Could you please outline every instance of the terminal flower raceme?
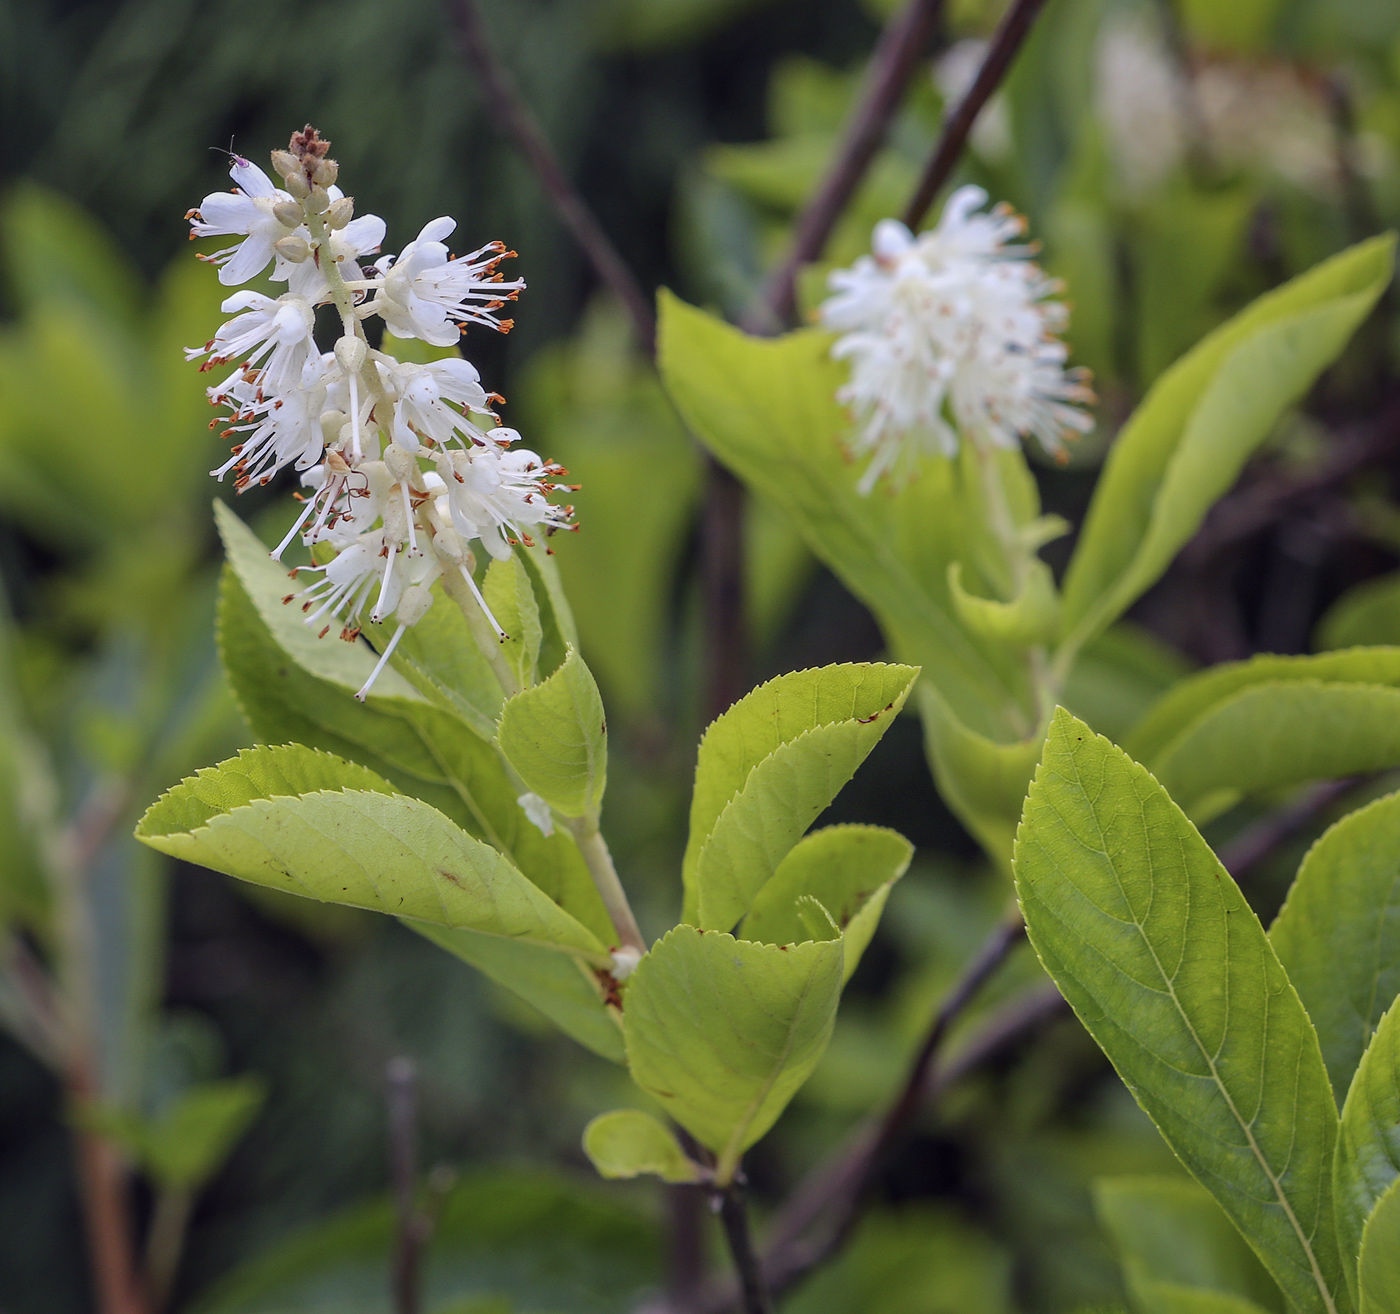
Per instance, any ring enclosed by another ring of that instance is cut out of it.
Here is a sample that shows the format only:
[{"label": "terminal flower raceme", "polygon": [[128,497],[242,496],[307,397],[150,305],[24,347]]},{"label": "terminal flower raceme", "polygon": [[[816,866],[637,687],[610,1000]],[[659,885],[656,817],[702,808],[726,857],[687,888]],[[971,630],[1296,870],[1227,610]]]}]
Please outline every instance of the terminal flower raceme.
[{"label": "terminal flower raceme", "polygon": [[882,476],[908,477],[925,457],[954,455],[961,440],[1008,448],[1033,435],[1050,454],[1061,455],[1066,436],[1091,430],[1094,420],[1080,407],[1094,400],[1082,372],[1065,368],[1067,351],[1056,335],[1068,321],[1065,306],[1052,298],[1060,288],[1029,259],[1030,249],[1010,244],[1023,234],[1023,221],[1004,206],[982,213],[987,193],[969,185],[951,196],[935,229],[916,235],[896,220],[884,220],[873,230],[872,253],[828,277],[833,294],[820,308],[823,324],[838,333],[832,356],[851,362],[850,379],[837,393],[855,420],[849,446],[853,456],[868,459],[859,487],[867,493]]},{"label": "terminal flower raceme", "polygon": [[[456,229],[453,219],[434,219],[403,252],[364,266],[385,240],[385,223],[377,215],[354,216],[354,202],[336,186],[338,169],[315,130],[307,127],[271,158],[284,186],[238,155],[230,168],[234,191],[212,194],[189,214],[192,238],[235,236],[243,240],[203,257],[219,266],[219,281],[234,287],[267,272],[288,291],[276,297],[245,288],[222,303],[230,318],[204,346],[186,350],[206,370],[232,368],[208,393],[212,403],[228,409],[223,434],[234,441],[232,457],[212,473],[233,476],[238,491],[267,482],[288,465],[301,472],[301,514],[273,555],[280,557],[295,540],[318,546],[317,563],[293,570],[300,583],[287,596],[318,634],[359,642],[364,623],[396,625],[359,697],[365,697],[407,630],[433,603],[432,584],[446,574],[463,581],[490,626],[504,638],[475,581],[476,547],[496,559],[572,523],[572,508],[549,501],[567,472],[522,446],[516,430],[502,427],[494,408],[504,400],[483,388],[476,368],[458,356],[425,364],[405,362],[370,346],[363,323],[378,315],[392,337],[420,339],[441,348],[456,344],[469,322],[508,332],[512,322],[496,314],[524,288],[523,280],[505,281],[499,266],[514,254],[497,242],[454,260],[443,241]],[[317,306],[333,306],[341,325],[333,350],[322,351],[315,338]]]}]

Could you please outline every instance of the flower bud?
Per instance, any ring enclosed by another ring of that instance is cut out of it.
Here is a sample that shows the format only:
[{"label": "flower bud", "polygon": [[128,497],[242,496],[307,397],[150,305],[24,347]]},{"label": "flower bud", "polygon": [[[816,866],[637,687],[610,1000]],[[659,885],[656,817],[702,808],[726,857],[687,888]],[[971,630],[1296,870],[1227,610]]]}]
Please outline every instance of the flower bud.
[{"label": "flower bud", "polygon": [[354,213],[354,200],[350,197],[343,197],[331,204],[327,217],[328,226],[333,230],[342,230],[350,223]]},{"label": "flower bud", "polygon": [[330,409],[320,414],[319,421],[324,443],[332,443],[337,441],[341,429],[347,418],[343,412],[337,409]]},{"label": "flower bud", "polygon": [[274,243],[274,249],[285,259],[294,264],[301,264],[311,256],[311,247],[300,235],[290,234]]},{"label": "flower bud", "polygon": [[313,182],[322,187],[328,187],[336,182],[338,175],[338,164],[334,159],[322,158],[316,165],[312,175]]},{"label": "flower bud", "polygon": [[418,465],[414,457],[396,442],[391,442],[384,451],[383,458],[396,480],[400,482],[407,482],[418,473]]},{"label": "flower bud", "polygon": [[469,557],[465,543],[455,529],[449,526],[440,526],[434,530],[433,545],[439,556],[456,566],[466,562]]},{"label": "flower bud", "polygon": [[430,587],[423,584],[414,584],[404,590],[395,612],[395,617],[400,624],[407,626],[415,625],[431,606],[434,600]]},{"label": "flower bud", "polygon": [[358,374],[365,362],[368,349],[366,344],[360,337],[347,335],[340,338],[335,345],[335,355],[338,362],[347,375]]},{"label": "flower bud", "polygon": [[299,168],[286,177],[285,181],[287,190],[296,201],[303,201],[311,194],[311,187],[303,171]]},{"label": "flower bud", "polygon": [[310,189],[307,205],[308,211],[312,214],[324,214],[330,203],[328,193],[324,187],[318,185]]},{"label": "flower bud", "polygon": [[301,225],[304,217],[302,207],[294,201],[280,201],[273,206],[273,214],[283,226],[294,229]]},{"label": "flower bud", "polygon": [[271,154],[271,161],[275,171],[285,180],[290,180],[292,175],[302,173],[302,166],[299,160],[289,152],[284,150],[273,150]]},{"label": "flower bud", "polygon": [[339,451],[332,448],[327,450],[325,458],[327,469],[334,475],[344,475],[350,473],[351,468]]}]

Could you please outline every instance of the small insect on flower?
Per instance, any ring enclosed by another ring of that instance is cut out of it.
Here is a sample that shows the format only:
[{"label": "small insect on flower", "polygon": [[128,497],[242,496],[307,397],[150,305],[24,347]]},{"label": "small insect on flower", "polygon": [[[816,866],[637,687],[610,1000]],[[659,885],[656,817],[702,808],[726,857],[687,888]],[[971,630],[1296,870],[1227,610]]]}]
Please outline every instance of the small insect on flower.
[{"label": "small insect on flower", "polygon": [[[432,585],[445,571],[462,578],[496,636],[506,638],[475,582],[473,542],[494,558],[508,556],[517,544],[533,545],[530,531],[572,528],[572,508],[550,503],[563,469],[516,445],[521,435],[501,426],[493,408],[504,400],[482,386],[477,368],[459,356],[426,364],[406,363],[370,346],[363,322],[379,314],[393,338],[417,337],[437,346],[456,345],[468,322],[507,332],[512,323],[497,314],[525,285],[504,280],[498,265],[514,253],[497,241],[455,260],[442,241],[457,227],[451,218],[433,220],[398,258],[384,257],[367,272],[359,262],[380,249],[386,226],[376,215],[354,216],[354,202],[337,187],[338,167],[315,129],[307,126],[271,157],[283,189],[243,157],[233,157],[234,192],[213,194],[190,214],[192,236],[241,235],[242,242],[203,258],[219,265],[222,283],[243,283],[275,265],[271,278],[289,289],[277,299],[248,289],[228,297],[222,309],[232,316],[203,347],[186,349],[189,360],[205,357],[202,370],[233,364],[232,373],[208,390],[211,403],[229,408],[222,433],[235,441],[232,457],[213,474],[235,473],[237,491],[268,482],[288,464],[302,472],[302,511],[272,555],[279,559],[296,538],[320,551],[315,565],[297,568],[318,578],[287,595],[319,634],[359,642],[363,621],[397,625],[358,697],[365,698],[404,635],[433,605]],[[315,341],[316,306],[333,305],[342,331],[329,351]]]},{"label": "small insect on flower", "polygon": [[1067,309],[1052,297],[1061,289],[1030,260],[1031,248],[1009,244],[1023,234],[1024,222],[1003,205],[979,214],[988,196],[971,185],[952,194],[935,229],[916,236],[898,220],[883,220],[874,230],[871,254],[828,276],[833,295],[821,306],[822,323],[839,334],[831,354],[851,363],[850,379],[836,394],[852,415],[851,455],[869,459],[858,487],[867,494],[881,477],[910,478],[927,456],[954,456],[961,440],[1011,448],[1032,434],[1049,453],[1061,456],[1066,435],[1089,432],[1095,422],[1081,407],[1094,401],[1083,371],[1065,369],[1067,350],[1055,336],[1067,323]]}]

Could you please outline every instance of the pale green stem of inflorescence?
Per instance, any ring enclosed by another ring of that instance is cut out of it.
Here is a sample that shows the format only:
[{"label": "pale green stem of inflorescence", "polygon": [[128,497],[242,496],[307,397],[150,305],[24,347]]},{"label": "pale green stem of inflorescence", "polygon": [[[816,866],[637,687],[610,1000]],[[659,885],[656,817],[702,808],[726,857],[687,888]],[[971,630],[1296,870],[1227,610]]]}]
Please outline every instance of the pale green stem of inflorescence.
[{"label": "pale green stem of inflorescence", "polygon": [[[995,451],[987,444],[975,442],[983,501],[989,526],[998,544],[1009,579],[1009,601],[1014,601],[1026,587],[1036,550],[1029,546],[1025,536],[1016,524]],[[1038,643],[1027,648],[1026,659],[1035,701],[1035,716],[1040,726],[1045,724],[1056,703],[1058,684],[1052,673],[1045,646]]]},{"label": "pale green stem of inflorescence", "polygon": [[[566,826],[588,868],[618,936],[619,944],[644,954],[646,947],[607,845],[594,819],[569,820]],[[508,699],[522,691],[520,681],[501,650],[501,640],[466,581],[450,568],[442,576],[443,587],[462,612],[475,641]],[[345,335],[365,340],[351,289],[343,278],[334,258],[317,261],[344,326]],[[303,207],[317,253],[331,253],[324,213],[313,213],[310,200]],[[360,378],[377,395],[381,390],[367,361]]]}]

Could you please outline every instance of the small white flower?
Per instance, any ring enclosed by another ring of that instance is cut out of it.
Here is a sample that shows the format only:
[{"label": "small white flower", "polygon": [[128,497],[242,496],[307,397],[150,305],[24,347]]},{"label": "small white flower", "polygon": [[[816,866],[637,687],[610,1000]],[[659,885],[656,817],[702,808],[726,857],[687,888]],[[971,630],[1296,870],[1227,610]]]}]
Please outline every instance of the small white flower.
[{"label": "small white flower", "polygon": [[384,278],[374,305],[393,337],[418,338],[440,347],[456,344],[461,331],[458,321],[477,322],[504,332],[513,327],[513,320],[502,320],[495,314],[526,286],[522,280],[506,282],[497,269],[502,260],[515,255],[497,241],[458,259],[450,256],[443,241],[456,227],[455,220],[445,216],[428,223],[398,257],[385,257],[375,264]]},{"label": "small white flower", "polygon": [[391,437],[408,451],[417,452],[424,441],[441,446],[456,438],[470,442],[480,442],[483,431],[465,416],[462,409],[488,416],[490,399],[480,383],[478,371],[463,358],[452,358],[427,364],[400,363],[381,356],[376,363],[382,385],[392,404]]},{"label": "small white flower", "polygon": [[305,471],[319,460],[325,446],[321,417],[326,408],[328,382],[333,372],[335,357],[328,353],[324,356],[312,356],[305,364],[298,386],[269,396],[248,384],[241,373],[231,388],[217,399],[237,407],[224,436],[247,434],[239,440],[229,461],[211,473],[220,479],[231,470],[237,471],[237,489],[241,491],[254,483],[265,484],[282,468],[293,463],[297,470]]},{"label": "small white flower", "polygon": [[191,238],[228,235],[244,237],[243,242],[199,258],[220,266],[218,277],[225,285],[236,286],[258,276],[274,258],[274,244],[291,231],[274,216],[273,206],[292,199],[288,193],[277,188],[262,170],[242,157],[235,156],[230,175],[236,185],[235,191],[207,195],[198,209],[190,212]]},{"label": "small white flower", "polygon": [[215,401],[229,395],[236,395],[249,370],[257,368],[257,386],[265,396],[287,391],[298,383],[309,360],[318,355],[313,337],[314,313],[308,301],[289,294],[275,300],[258,292],[247,290],[233,294],[222,303],[222,311],[236,316],[219,328],[213,339],[202,347],[184,349],[188,361],[207,355],[202,371],[237,360],[240,367],[226,380],[209,391]]},{"label": "small white flower", "polygon": [[512,429],[496,429],[486,433],[487,444],[443,453],[437,460],[446,490],[436,497],[437,506],[464,540],[478,540],[493,558],[505,559],[516,542],[534,543],[525,527],[539,527],[548,535],[561,528],[571,528],[572,507],[554,505],[548,499],[550,493],[562,487],[572,491],[574,486],[558,484],[555,480],[568,474],[564,469],[523,448],[507,449],[520,435]]},{"label": "small white flower", "polygon": [[911,475],[925,455],[954,455],[961,437],[995,446],[1012,447],[1032,433],[1050,453],[1060,453],[1065,432],[1087,432],[1094,423],[1078,406],[1093,399],[1078,371],[1065,371],[1065,348],[1053,337],[1068,316],[1062,303],[1049,299],[1059,288],[1028,259],[1029,249],[1007,244],[1023,232],[1022,221],[1004,207],[977,214],[987,197],[979,187],[963,187],[949,199],[937,227],[916,237],[898,221],[884,220],[874,230],[871,255],[829,276],[833,295],[822,306],[823,323],[840,334],[831,354],[851,362],[850,380],[836,394],[850,409],[857,429],[849,441],[853,455],[871,458],[859,485],[867,493],[882,474]]}]

